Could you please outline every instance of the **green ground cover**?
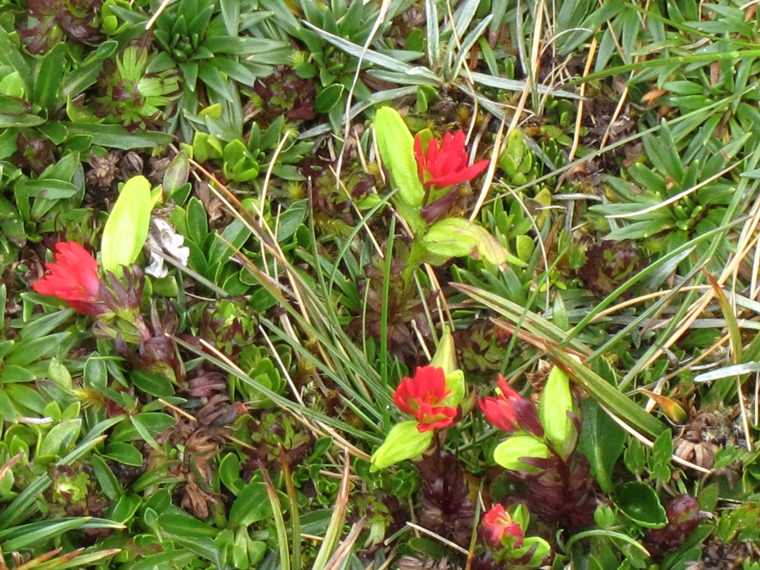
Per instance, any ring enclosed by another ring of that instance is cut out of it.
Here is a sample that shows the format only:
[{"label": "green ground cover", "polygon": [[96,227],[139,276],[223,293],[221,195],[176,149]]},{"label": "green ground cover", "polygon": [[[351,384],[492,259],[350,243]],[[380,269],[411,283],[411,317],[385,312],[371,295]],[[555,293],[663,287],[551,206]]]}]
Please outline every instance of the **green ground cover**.
[{"label": "green ground cover", "polygon": [[0,457],[0,569],[116,568],[126,570],[189,568],[479,570],[504,568],[663,569],[760,568],[760,446],[760,318],[760,166],[760,18],[755,1],[669,0],[0,0]]}]

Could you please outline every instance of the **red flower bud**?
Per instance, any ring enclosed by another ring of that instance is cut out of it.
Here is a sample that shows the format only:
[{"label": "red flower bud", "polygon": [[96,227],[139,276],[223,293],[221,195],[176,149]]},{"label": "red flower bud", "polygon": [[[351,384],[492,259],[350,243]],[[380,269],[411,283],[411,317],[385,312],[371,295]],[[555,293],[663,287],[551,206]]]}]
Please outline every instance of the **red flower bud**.
[{"label": "red flower bud", "polygon": [[55,261],[46,264],[46,268],[49,273],[42,279],[34,283],[32,287],[35,292],[56,297],[64,301],[79,312],[90,314],[99,314],[109,311],[103,303],[100,293],[100,280],[97,263],[93,256],[79,244],[73,242],[60,242],[55,245]]},{"label": "red flower bud", "polygon": [[535,406],[519,394],[508,384],[503,376],[499,375],[497,384],[499,391],[498,397],[487,397],[479,400],[479,406],[490,423],[503,431],[510,433],[520,430],[528,432],[539,437],[543,436],[544,431],[539,419]]},{"label": "red flower bud", "polygon": [[416,368],[414,378],[404,377],[393,395],[393,399],[399,409],[416,417],[418,424],[418,431],[423,432],[438,428],[444,428],[450,426],[457,414],[456,408],[441,404],[450,393],[446,388],[446,381],[443,369],[438,367],[426,366]]}]

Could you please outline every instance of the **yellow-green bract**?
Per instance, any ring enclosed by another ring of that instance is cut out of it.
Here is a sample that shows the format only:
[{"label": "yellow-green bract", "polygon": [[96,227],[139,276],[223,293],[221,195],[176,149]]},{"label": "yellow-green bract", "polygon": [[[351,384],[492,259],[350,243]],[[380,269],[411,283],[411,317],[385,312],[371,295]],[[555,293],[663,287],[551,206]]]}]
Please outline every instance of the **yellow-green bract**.
[{"label": "yellow-green bract", "polygon": [[562,457],[565,460],[575,448],[578,435],[577,430],[568,413],[576,413],[570,388],[569,378],[562,370],[555,366],[550,372],[539,406],[539,416],[545,431],[545,437]]},{"label": "yellow-green bract", "polygon": [[498,266],[505,264],[509,261],[524,266],[525,264],[510,254],[488,231],[474,223],[462,218],[445,218],[434,223],[423,237],[421,242],[426,254],[425,260],[434,264],[440,264],[453,257],[462,257],[471,256],[477,259],[483,259]]},{"label": "yellow-green bract", "polygon": [[537,458],[542,459],[547,458],[552,454],[544,442],[537,438],[531,435],[523,433],[519,433],[508,438],[497,446],[494,452],[494,459],[498,464],[506,469],[516,471],[523,470],[535,473],[540,472],[539,468],[521,461],[521,458]]},{"label": "yellow-green bract", "polygon": [[147,237],[152,207],[151,188],[149,181],[143,175],[132,178],[125,183],[105,225],[101,245],[101,260],[103,269],[119,274],[122,266],[130,265],[136,260],[144,244]]},{"label": "yellow-green bract", "polygon": [[401,461],[417,457],[426,451],[432,442],[434,430],[419,432],[417,428],[419,422],[413,421],[405,421],[394,426],[391,430],[383,443],[373,454],[371,458],[372,471],[383,469]]},{"label": "yellow-green bract", "polygon": [[402,117],[393,109],[389,107],[383,107],[377,111],[374,122],[375,133],[382,161],[389,170],[393,184],[399,188],[394,203],[400,214],[410,226],[415,233],[424,226],[420,213],[424,196],[424,188],[419,178],[413,145],[414,140]]}]

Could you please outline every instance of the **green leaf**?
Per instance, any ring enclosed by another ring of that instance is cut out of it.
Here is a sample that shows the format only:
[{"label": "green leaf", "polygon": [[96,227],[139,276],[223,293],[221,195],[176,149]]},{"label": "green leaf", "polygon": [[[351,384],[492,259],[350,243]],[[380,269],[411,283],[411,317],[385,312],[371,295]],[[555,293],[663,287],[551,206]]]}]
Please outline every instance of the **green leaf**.
[{"label": "green leaf", "polygon": [[172,535],[186,539],[213,538],[220,532],[215,528],[189,515],[182,512],[169,512],[159,516],[158,521],[158,525],[162,531]]},{"label": "green leaf", "polygon": [[[72,135],[84,135],[92,137],[92,145],[123,150],[129,150],[137,148],[153,148],[170,144],[173,139],[172,135],[160,132],[152,132],[139,131],[131,132],[119,125],[113,125],[76,122],[60,122]],[[44,122],[43,118],[38,118],[40,123]]]},{"label": "green leaf", "polygon": [[118,500],[114,506],[111,515],[112,519],[123,524],[128,523],[133,517],[142,503],[141,498],[135,494],[131,494],[127,495],[122,495]]},{"label": "green leaf", "polygon": [[132,178],[126,182],[109,216],[104,228],[101,246],[101,258],[104,269],[119,274],[122,266],[127,266],[135,262],[144,244],[147,237],[152,207],[151,188],[149,181],[143,175]]},{"label": "green leaf", "polygon": [[535,473],[539,473],[541,469],[523,462],[520,458],[548,458],[552,454],[546,444],[540,439],[528,434],[517,434],[508,438],[497,446],[494,452],[494,459],[498,464],[506,469],[515,471],[519,470],[523,470]]},{"label": "green leaf", "polygon": [[374,122],[374,126],[381,157],[385,165],[389,170],[393,184],[398,187],[398,191],[395,202],[400,214],[415,232],[425,225],[419,214],[425,193],[419,177],[413,147],[413,137],[399,113],[390,107],[383,107],[377,111]]},{"label": "green leaf", "polygon": [[332,84],[320,92],[315,101],[315,109],[321,113],[326,113],[336,106],[341,99],[345,90],[344,86],[340,84]]},{"label": "green leaf", "polygon": [[629,441],[624,454],[624,463],[627,469],[634,475],[638,476],[643,472],[646,466],[646,460],[647,458],[646,449],[642,443],[635,439],[631,438]]},{"label": "green leaf", "polygon": [[130,378],[132,382],[137,388],[146,393],[156,397],[163,398],[169,397],[174,395],[174,390],[173,386],[168,378],[160,373],[143,370],[135,370],[130,373]]},{"label": "green leaf", "polygon": [[44,543],[64,533],[77,529],[95,529],[100,528],[118,530],[123,530],[125,526],[103,519],[96,519],[92,517],[79,517],[60,521],[46,520],[12,527],[0,532],[0,539],[4,549],[10,552],[27,548],[39,543]]},{"label": "green leaf", "polygon": [[666,512],[653,488],[644,482],[636,481],[618,486],[612,496],[613,500],[623,514],[638,524],[647,528],[660,528],[666,525],[668,521]]},{"label": "green leaf", "polygon": [[164,175],[162,185],[164,194],[168,197],[188,181],[190,169],[189,161],[186,151],[181,151],[169,164]]},{"label": "green leaf", "polygon": [[19,116],[28,114],[31,110],[31,105],[26,101],[20,97],[10,96],[6,94],[0,94],[0,108],[2,108],[5,115],[12,116]]},{"label": "green leaf", "polygon": [[452,257],[464,257],[471,256],[477,259],[483,259],[495,265],[504,265],[508,260],[520,265],[525,265],[521,261],[509,255],[508,251],[484,228],[468,220],[461,218],[447,218],[438,221],[431,226],[420,242],[428,256],[430,263],[440,264]]},{"label": "green leaf", "polygon": [[201,246],[208,232],[208,223],[205,209],[198,198],[193,197],[188,201],[187,208],[187,237],[196,244]]},{"label": "green leaf", "polygon": [[419,432],[417,428],[418,424],[416,421],[405,421],[394,426],[388,434],[382,445],[372,454],[371,461],[372,465],[371,470],[375,471],[386,468],[403,460],[416,458],[428,449],[433,440],[434,430]]},{"label": "green leaf", "polygon": [[671,471],[670,466],[674,449],[673,445],[672,434],[668,431],[664,431],[655,440],[652,450],[651,459],[651,473],[653,477],[666,484],[671,479]]},{"label": "green leaf", "polygon": [[592,471],[602,491],[608,494],[612,489],[612,471],[617,460],[623,452],[625,441],[625,432],[609,416],[593,398],[587,398],[582,401],[583,423],[578,450],[587,457]]},{"label": "green leaf", "polygon": [[117,462],[127,465],[138,467],[142,466],[144,461],[142,454],[134,445],[124,442],[113,442],[107,446],[103,455]]},{"label": "green leaf", "polygon": [[21,128],[32,127],[39,125],[45,122],[45,119],[36,115],[27,114],[29,115],[14,116],[0,113],[0,128],[12,128],[17,127]]},{"label": "green leaf", "polygon": [[233,503],[230,510],[229,523],[229,527],[233,528],[239,526],[247,526],[253,523],[268,519],[272,516],[272,506],[268,498],[266,487],[262,481],[252,480],[240,493]]},{"label": "green leaf", "polygon": [[[120,483],[104,459],[96,454],[91,457],[92,470],[102,491],[110,500],[115,501],[124,495],[124,491]],[[112,516],[112,520],[119,522],[126,522],[118,519]]]},{"label": "green leaf", "polygon": [[36,452],[37,457],[54,457],[63,456],[71,450],[81,431],[82,419],[75,419],[61,422],[51,428],[49,432],[46,434]]},{"label": "green leaf", "polygon": [[56,44],[43,58],[40,64],[37,74],[34,87],[34,102],[49,111],[53,110],[61,91],[63,75],[65,68],[64,63],[67,47],[65,43],[61,42]]}]

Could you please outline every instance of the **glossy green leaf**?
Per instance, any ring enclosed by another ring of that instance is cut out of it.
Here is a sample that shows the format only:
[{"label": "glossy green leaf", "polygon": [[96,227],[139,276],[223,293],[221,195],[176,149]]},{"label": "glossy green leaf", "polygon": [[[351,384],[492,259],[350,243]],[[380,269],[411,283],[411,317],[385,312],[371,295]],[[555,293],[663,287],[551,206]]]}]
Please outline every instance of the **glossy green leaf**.
[{"label": "glossy green leaf", "polygon": [[336,106],[341,99],[345,90],[344,86],[340,84],[332,84],[321,91],[317,97],[315,103],[315,109],[321,113],[326,113]]},{"label": "glossy green leaf", "polygon": [[19,116],[28,114],[31,110],[31,106],[28,102],[21,98],[16,96],[11,96],[7,94],[0,94],[0,108],[2,108],[5,115],[10,116]]},{"label": "glossy green leaf", "polygon": [[38,69],[34,87],[34,102],[49,111],[53,111],[62,89],[63,74],[65,70],[64,60],[66,55],[67,48],[66,44],[61,42],[56,44],[42,59]]},{"label": "glossy green leaf", "polygon": [[141,452],[134,445],[124,442],[112,442],[107,446],[103,455],[114,461],[127,465],[138,467],[143,466],[143,457]]},{"label": "glossy green leaf", "polygon": [[43,438],[40,445],[36,451],[38,457],[53,457],[62,456],[69,452],[78,438],[81,431],[82,423],[82,419],[76,419],[61,422],[52,427],[48,433]]},{"label": "glossy green leaf", "polygon": [[233,503],[230,510],[229,521],[229,526],[233,528],[239,526],[247,526],[255,522],[266,520],[272,516],[272,506],[268,498],[266,488],[263,482],[256,480],[252,480],[240,493]]},{"label": "glossy green leaf", "polygon": [[189,160],[186,152],[181,151],[171,161],[164,174],[162,185],[165,195],[171,195],[187,182],[189,177],[190,167]]},{"label": "glossy green leaf", "polygon": [[161,514],[158,519],[158,525],[163,532],[186,539],[213,538],[219,531],[215,528],[191,516],[180,511],[175,511]]},{"label": "glossy green leaf", "polygon": [[666,525],[668,521],[665,509],[660,502],[656,492],[650,485],[639,481],[634,481],[618,486],[612,496],[613,500],[623,514],[638,524],[647,528],[660,528]]},{"label": "glossy green leaf", "polygon": [[[122,486],[105,460],[100,455],[93,455],[91,459],[92,469],[94,475],[101,490],[110,500],[115,501],[124,495],[124,491]],[[114,518],[115,521],[124,523],[125,521]]]},{"label": "glossy green leaf", "polygon": [[142,391],[153,396],[161,398],[169,397],[174,395],[174,388],[170,380],[162,374],[145,370],[135,370],[130,373],[130,378],[133,384]]}]

